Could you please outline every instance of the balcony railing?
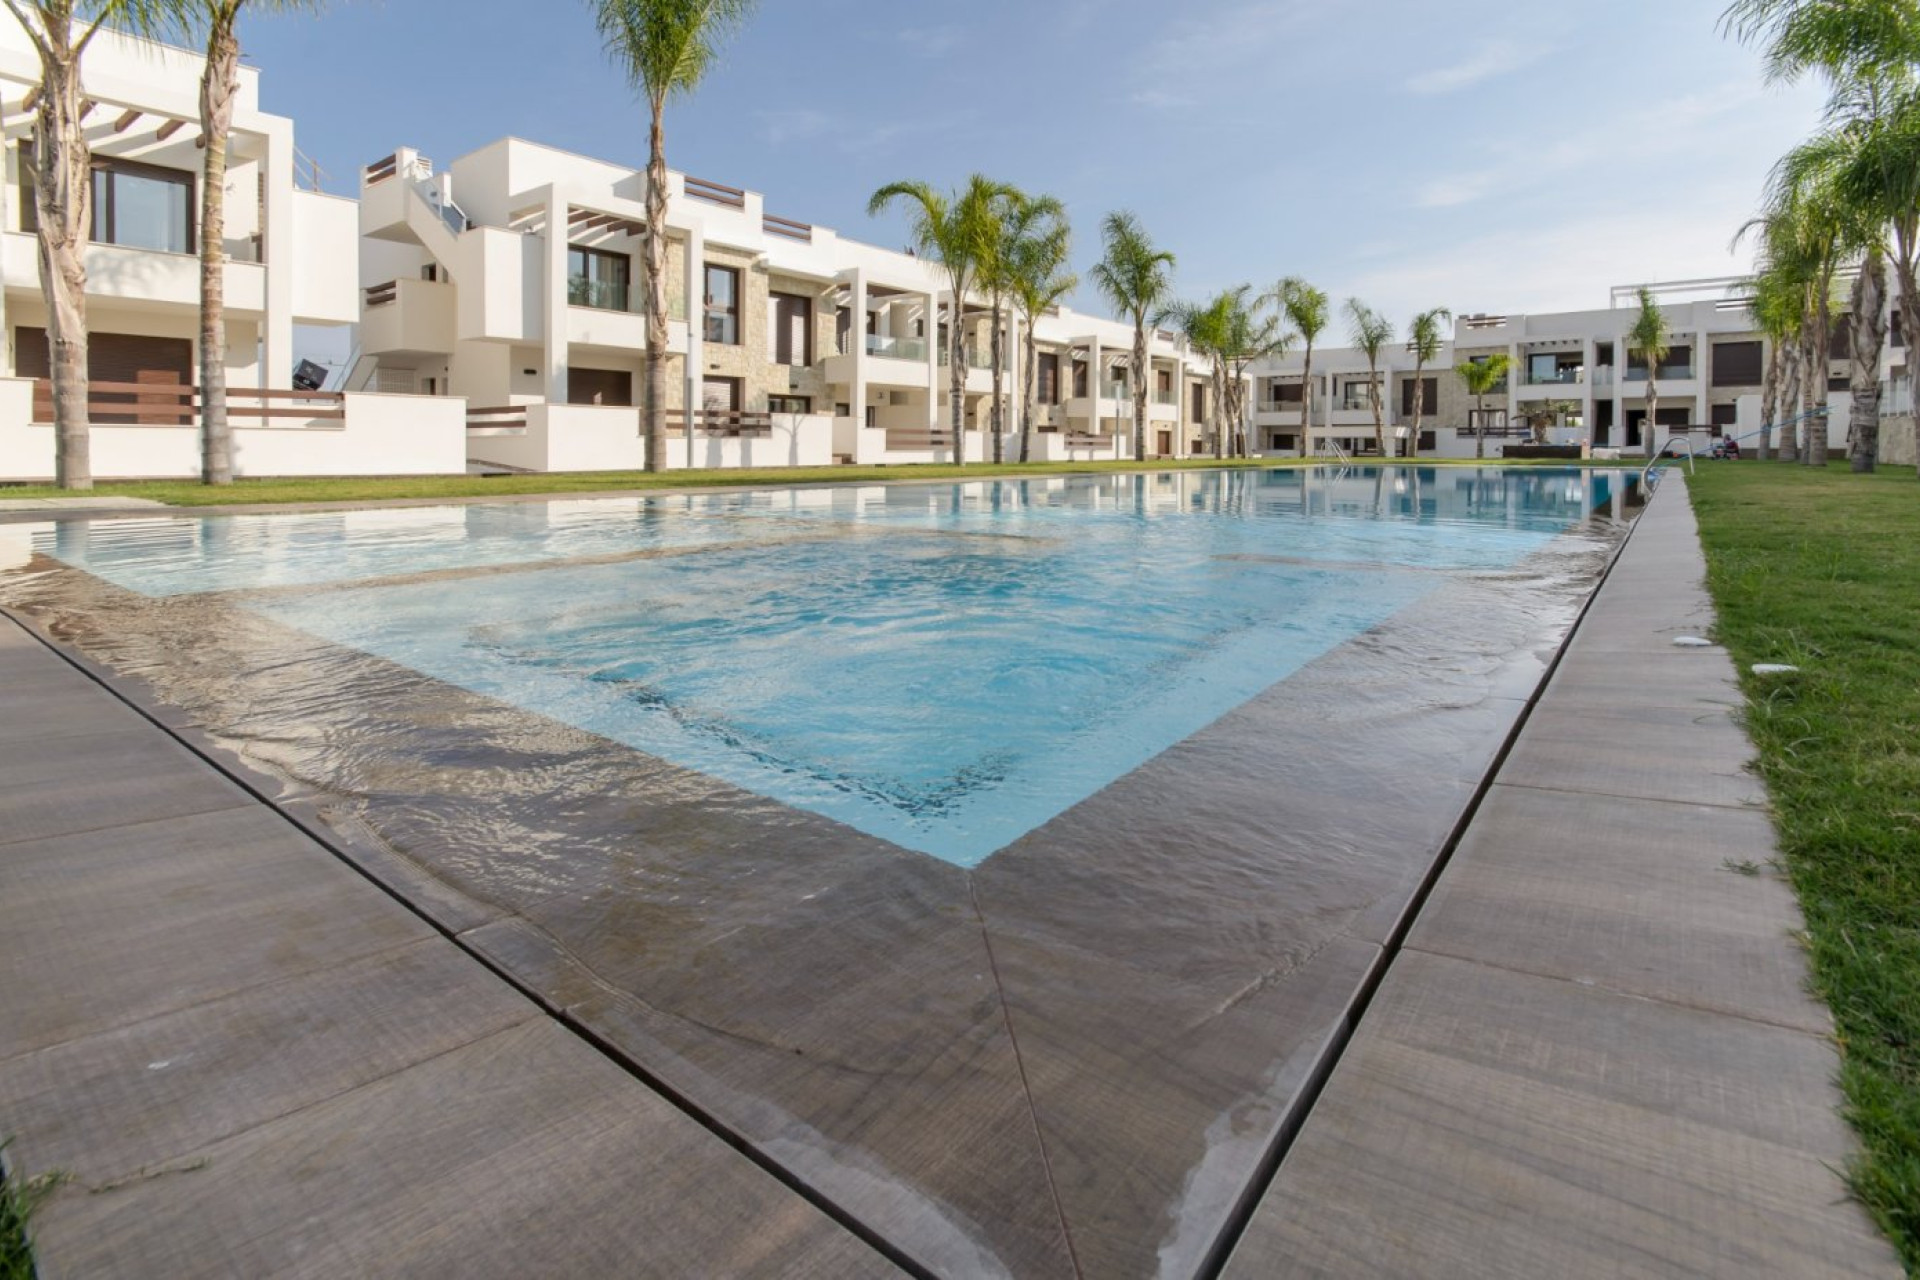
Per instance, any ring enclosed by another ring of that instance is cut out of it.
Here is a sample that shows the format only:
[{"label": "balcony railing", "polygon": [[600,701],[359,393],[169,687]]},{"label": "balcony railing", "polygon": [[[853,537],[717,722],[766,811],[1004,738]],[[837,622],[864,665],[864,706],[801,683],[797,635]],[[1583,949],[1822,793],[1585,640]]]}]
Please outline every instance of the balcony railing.
[{"label": "balcony railing", "polygon": [[[1690,380],[1696,376],[1692,364],[1680,365],[1659,366],[1657,370],[1658,381]],[[1647,371],[1644,367],[1636,368],[1629,367],[1624,374],[1624,382],[1647,382]]]},{"label": "balcony railing", "polygon": [[1153,403],[1162,406],[1177,406],[1179,402],[1178,392],[1171,390],[1156,390],[1153,394]]},{"label": "balcony railing", "polygon": [[1348,394],[1342,401],[1339,407],[1344,411],[1371,411],[1373,403],[1370,397],[1364,393],[1357,395]]},{"label": "balcony railing", "polygon": [[[95,380],[89,381],[88,421],[95,424],[125,424],[147,426],[190,426],[199,422],[202,407],[197,386]],[[341,392],[237,387],[228,387],[228,418],[238,425],[265,424],[274,419],[296,419],[304,421],[342,421],[345,417],[345,400]],[[53,421],[52,381],[40,378],[33,383],[32,422],[49,423]]]},{"label": "balcony railing", "polygon": [[[925,339],[874,334],[865,334],[865,353],[875,357],[911,361],[924,362],[928,353]],[[842,343],[841,354],[848,354],[847,344]]]},{"label": "balcony railing", "polygon": [[1531,386],[1552,385],[1577,385],[1585,382],[1585,369],[1578,367],[1563,367],[1550,371],[1529,371],[1526,376],[1525,384]]},{"label": "balcony railing", "polygon": [[1126,383],[1115,383],[1104,384],[1102,394],[1103,399],[1131,402],[1132,398],[1132,393]]},{"label": "balcony railing", "polygon": [[[973,369],[991,370],[993,366],[990,350],[971,346],[965,349],[966,366]],[[939,364],[944,367],[949,364],[949,352],[943,345],[939,353]]]},{"label": "balcony railing", "polygon": [[623,282],[597,280],[582,276],[571,276],[568,281],[569,305],[599,309],[624,312],[630,310],[630,285]]},{"label": "balcony railing", "polygon": [[[696,410],[691,414],[693,434],[734,438],[749,438],[766,437],[772,434],[772,417],[771,413],[728,410]],[[685,410],[670,409],[664,414],[669,432],[687,433],[689,416]]]}]

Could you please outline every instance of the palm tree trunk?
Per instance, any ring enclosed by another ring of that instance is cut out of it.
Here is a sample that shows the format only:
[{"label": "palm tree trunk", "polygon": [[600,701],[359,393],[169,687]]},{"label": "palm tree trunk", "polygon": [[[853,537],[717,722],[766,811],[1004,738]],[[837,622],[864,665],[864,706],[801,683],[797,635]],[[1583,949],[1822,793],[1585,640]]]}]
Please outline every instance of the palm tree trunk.
[{"label": "palm tree trunk", "polygon": [[1645,417],[1643,423],[1643,454],[1649,462],[1658,455],[1657,432],[1657,416],[1658,394],[1656,376],[1656,362],[1649,354]]},{"label": "palm tree trunk", "polygon": [[1030,460],[1030,446],[1035,408],[1035,386],[1037,374],[1037,356],[1034,348],[1032,324],[1030,320],[1027,326],[1027,340],[1024,348],[1021,432],[1019,455],[1019,462],[1026,463]]},{"label": "palm tree trunk", "polygon": [[1816,444],[1816,433],[1825,436],[1825,421],[1816,417],[1827,383],[1825,350],[1820,349],[1815,318],[1811,313],[1803,324],[1801,333],[1803,370],[1801,384],[1803,430],[1801,436],[1800,462],[1804,465],[1812,465]]},{"label": "palm tree trunk", "polygon": [[1855,473],[1872,473],[1876,468],[1880,423],[1880,365],[1885,336],[1885,261],[1878,244],[1870,245],[1853,286],[1851,301],[1850,379],[1852,400],[1851,423],[1852,427],[1851,470]]},{"label": "palm tree trunk", "polygon": [[[1894,263],[1898,285],[1904,339],[1910,352],[1920,346],[1920,279],[1916,279],[1915,258],[1916,251],[1911,226],[1897,223]],[[1914,417],[1916,472],[1920,475],[1920,412],[1915,412]],[[1920,379],[1915,379],[1909,372],[1910,386],[1920,386]]]},{"label": "palm tree trunk", "polygon": [[1370,360],[1369,373],[1369,400],[1373,418],[1376,438],[1376,451],[1383,460],[1387,457],[1385,443],[1382,399],[1376,367]]},{"label": "palm tree trunk", "polygon": [[1131,378],[1134,407],[1134,420],[1132,454],[1134,461],[1141,461],[1144,457],[1145,426],[1147,413],[1147,349],[1145,319],[1143,315],[1135,315]]},{"label": "palm tree trunk", "polygon": [[1225,435],[1228,417],[1227,393],[1224,372],[1220,367],[1219,359],[1216,355],[1213,376],[1215,392],[1215,421],[1213,434],[1214,456],[1217,461],[1226,458]]},{"label": "palm tree trunk", "polygon": [[1310,337],[1305,344],[1303,359],[1301,455],[1305,457],[1312,455],[1312,442],[1311,438],[1313,398],[1312,365],[1313,345]]},{"label": "palm tree trunk", "polygon": [[231,485],[233,478],[232,436],[228,414],[224,304],[224,204],[228,143],[238,77],[240,48],[232,26],[238,5],[216,11],[212,24],[200,94],[203,145],[205,149],[201,198],[200,256],[201,303],[199,369],[201,417],[202,481],[208,485]]},{"label": "palm tree trunk", "polygon": [[[1831,342],[1829,301],[1830,279],[1822,279],[1820,286],[1820,295],[1816,312],[1813,337],[1814,360],[1822,375],[1818,383],[1818,392],[1824,404],[1829,380]],[[1808,465],[1824,468],[1828,461],[1830,437],[1827,420],[1823,417],[1817,421],[1819,429],[1809,436],[1806,454]]]},{"label": "palm tree trunk", "polygon": [[1801,380],[1801,352],[1797,338],[1782,341],[1782,376],[1781,403],[1776,411],[1781,419],[1778,460],[1785,463],[1798,462],[1799,389]]},{"label": "palm tree trunk", "polygon": [[[644,245],[643,267],[647,300],[647,346],[645,354],[643,401],[643,429],[647,443],[645,465],[650,473],[667,470],[666,394],[668,333],[667,294],[667,240],[668,172],[664,154],[664,96],[655,96],[651,101],[651,113],[646,210],[647,234]],[[698,404],[687,403],[684,412],[690,455]],[[700,283],[690,278],[686,284],[689,299],[688,322],[704,325],[704,316],[695,316],[691,300]],[[550,229],[549,234],[562,234],[562,229]]]},{"label": "palm tree trunk", "polygon": [[90,463],[88,349],[84,253],[91,228],[91,157],[80,116],[82,97],[79,66],[64,23],[40,34],[43,78],[36,116],[35,187],[40,275],[48,312],[48,335],[56,444],[55,477],[60,488],[83,490],[93,488]]},{"label": "palm tree trunk", "polygon": [[1484,459],[1484,444],[1487,425],[1485,414],[1484,399],[1484,393],[1476,393],[1476,409],[1478,422],[1475,433],[1476,443],[1476,460]]},{"label": "palm tree trunk", "polygon": [[1413,405],[1412,422],[1405,455],[1413,459],[1418,457],[1419,441],[1424,412],[1424,360],[1417,360],[1413,393]]},{"label": "palm tree trunk", "polygon": [[961,320],[962,312],[961,293],[963,282],[955,281],[953,291],[953,300],[950,311],[949,337],[950,403],[953,460],[956,465],[963,465],[965,460],[964,413],[964,395],[966,372],[964,364],[964,337]]},{"label": "palm tree trunk", "polygon": [[1004,423],[1002,394],[1003,386],[1002,363],[1002,302],[997,294],[992,303],[992,333],[990,343],[992,395],[990,426],[993,436],[992,458],[995,465],[1004,462],[1003,449]]},{"label": "palm tree trunk", "polygon": [[1768,362],[1763,379],[1761,413],[1762,422],[1756,449],[1756,458],[1765,462],[1769,457],[1773,425],[1778,406],[1781,364],[1779,343],[1770,341]]}]

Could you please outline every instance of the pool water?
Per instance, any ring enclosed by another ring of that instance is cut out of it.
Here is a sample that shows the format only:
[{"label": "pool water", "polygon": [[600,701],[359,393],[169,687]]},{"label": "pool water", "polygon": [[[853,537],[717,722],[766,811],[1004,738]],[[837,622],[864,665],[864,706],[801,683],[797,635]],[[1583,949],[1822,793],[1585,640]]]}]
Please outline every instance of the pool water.
[{"label": "pool water", "polygon": [[1630,478],[1603,472],[1387,467],[1185,473],[310,514],[76,523],[44,535],[39,550],[149,597],[218,591],[280,623],[586,730],[722,781],[958,865],[971,866],[1461,574],[1503,573],[1611,500]]}]

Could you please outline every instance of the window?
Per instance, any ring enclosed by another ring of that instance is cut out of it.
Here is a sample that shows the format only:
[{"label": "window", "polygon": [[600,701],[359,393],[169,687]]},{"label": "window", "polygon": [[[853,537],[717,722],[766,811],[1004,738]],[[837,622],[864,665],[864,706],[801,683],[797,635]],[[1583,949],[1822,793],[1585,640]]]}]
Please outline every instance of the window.
[{"label": "window", "polygon": [[1735,387],[1760,386],[1763,380],[1762,342],[1756,340],[1714,344],[1712,350],[1711,385],[1715,387]]},{"label": "window", "polygon": [[1297,381],[1278,381],[1272,384],[1272,402],[1281,405],[1300,405],[1303,399],[1304,383]]},{"label": "window", "polygon": [[811,397],[790,395],[768,395],[768,412],[774,414],[811,414]]},{"label": "window", "polygon": [[770,293],[768,301],[769,335],[769,358],[777,365],[806,367],[813,363],[812,336],[812,298],[786,293]]},{"label": "window", "polygon": [[741,274],[739,269],[708,264],[705,268],[705,341],[720,345],[740,345],[740,286]]},{"label": "window", "polygon": [[1724,428],[1735,426],[1737,421],[1737,406],[1733,404],[1715,404],[1710,407],[1710,421],[1717,434],[1724,434]]},{"label": "window", "polygon": [[1163,394],[1170,394],[1172,390],[1172,372],[1164,369],[1157,371],[1156,391]]},{"label": "window", "polygon": [[[1422,416],[1436,414],[1439,400],[1438,393],[1439,381],[1437,377],[1428,377],[1418,380],[1422,389]],[[1416,379],[1406,378],[1401,383],[1400,410],[1403,415],[1411,417],[1413,413],[1413,404]]]},{"label": "window", "polygon": [[96,159],[93,171],[93,239],[97,242],[176,253],[193,253],[193,176],[188,173],[120,160]]},{"label": "window", "polygon": [[1089,364],[1083,360],[1075,360],[1073,367],[1073,389],[1072,393],[1074,398],[1083,398],[1089,395]]},{"label": "window", "polygon": [[577,367],[569,367],[567,380],[568,404],[631,407],[634,403],[632,392],[633,377],[631,371],[592,369]]},{"label": "window", "polygon": [[1055,352],[1042,352],[1037,354],[1036,365],[1036,399],[1039,404],[1054,405],[1059,402],[1059,354]]},{"label": "window", "polygon": [[702,408],[709,414],[734,414],[740,411],[742,402],[743,380],[739,378],[707,377],[702,382]]},{"label": "window", "polygon": [[619,311],[629,311],[631,264],[630,255],[574,246],[569,248],[569,305]]}]

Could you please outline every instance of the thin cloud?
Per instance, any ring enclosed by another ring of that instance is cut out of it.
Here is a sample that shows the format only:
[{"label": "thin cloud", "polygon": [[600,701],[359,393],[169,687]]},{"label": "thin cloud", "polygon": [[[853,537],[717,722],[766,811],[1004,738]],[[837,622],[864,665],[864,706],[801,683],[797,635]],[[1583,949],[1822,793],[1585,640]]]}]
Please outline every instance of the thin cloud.
[{"label": "thin cloud", "polygon": [[1542,58],[1552,51],[1548,46],[1523,46],[1508,40],[1496,40],[1456,64],[1420,73],[1407,82],[1407,91],[1420,95],[1435,95],[1455,92],[1498,76],[1510,73]]},{"label": "thin cloud", "polygon": [[1136,92],[1130,95],[1129,100],[1132,104],[1158,110],[1173,110],[1197,106],[1195,98],[1162,90],[1149,89]]},{"label": "thin cloud", "polygon": [[1174,24],[1147,48],[1142,62],[1148,76],[1184,77],[1216,76],[1226,64],[1241,64],[1264,55],[1287,35],[1296,32],[1311,12],[1307,0],[1245,0],[1224,9]]},{"label": "thin cloud", "polygon": [[942,25],[933,27],[909,28],[897,33],[897,40],[911,51],[923,57],[935,58],[944,56],[958,47],[964,39],[965,31],[959,25]]}]

